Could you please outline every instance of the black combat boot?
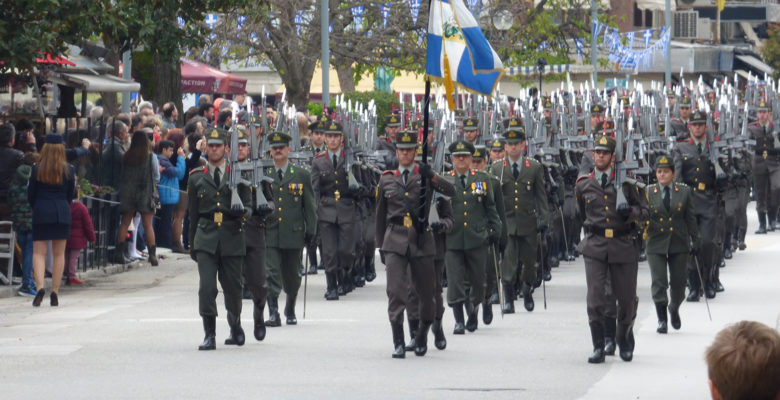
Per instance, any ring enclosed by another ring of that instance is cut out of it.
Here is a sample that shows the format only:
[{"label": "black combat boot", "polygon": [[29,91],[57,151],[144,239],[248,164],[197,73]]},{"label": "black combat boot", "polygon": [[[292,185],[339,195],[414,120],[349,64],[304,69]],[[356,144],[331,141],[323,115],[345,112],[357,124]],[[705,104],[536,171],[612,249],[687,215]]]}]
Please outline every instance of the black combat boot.
[{"label": "black combat boot", "polygon": [[617,333],[616,340],[619,348],[619,352],[620,358],[624,361],[628,362],[632,361],[634,348],[635,345],[633,331],[633,323],[628,325],[619,324],[617,328]]},{"label": "black combat boot", "polygon": [[415,319],[411,319],[407,322],[409,322],[409,327],[410,341],[404,348],[405,351],[414,351],[416,347],[416,342],[415,338],[419,327],[419,320]]},{"label": "black combat boot", "polygon": [[767,231],[772,232],[776,231],[777,221],[777,208],[775,207],[769,207],[767,213]]},{"label": "black combat boot", "polygon": [[366,282],[365,275],[365,266],[362,261],[359,261],[357,266],[355,267],[354,272],[353,283],[355,287],[360,288],[364,287]]},{"label": "black combat boot", "polygon": [[465,327],[470,332],[475,332],[478,328],[478,318],[479,304],[473,305],[475,304],[470,304],[467,308],[468,315]]},{"label": "black combat boot", "polygon": [[732,259],[732,234],[729,232],[724,235],[724,239],[723,258],[729,260],[727,259]]},{"label": "black combat boot", "polygon": [[515,313],[513,298],[513,290],[512,285],[503,284],[502,289],[504,299],[503,314],[511,314]]},{"label": "black combat boot", "polygon": [[455,323],[454,327],[453,334],[457,335],[461,335],[465,333],[464,315],[463,306],[463,302],[457,303],[452,306]]},{"label": "black combat boot", "polygon": [[492,305],[489,299],[486,298],[483,303],[482,305],[483,311],[483,321],[485,325],[490,325],[492,322],[493,318]]},{"label": "black combat boot", "polygon": [[738,248],[741,252],[742,251],[746,249],[745,238],[746,234],[746,230],[740,229],[738,232]]},{"label": "black combat boot", "polygon": [[366,256],[365,259],[366,270],[366,274],[365,278],[366,282],[372,282],[376,277],[375,267],[374,262],[374,254],[369,255],[371,256]]},{"label": "black combat boot", "polygon": [[339,296],[337,288],[337,281],[336,272],[326,272],[327,289],[326,290],[325,296],[324,296],[326,300],[338,300]]},{"label": "black combat boot", "polygon": [[608,356],[614,356],[616,349],[616,325],[617,323],[615,318],[606,318],[603,324],[604,334],[604,354]]},{"label": "black combat boot", "polygon": [[641,262],[643,262],[647,260],[647,254],[645,250],[643,249],[640,253],[638,261]]},{"label": "black combat boot", "polygon": [[686,301],[691,302],[698,302],[701,295],[701,283],[696,270],[689,270],[688,272],[689,294],[686,299]]},{"label": "black combat boot", "polygon": [[159,263],[158,259],[156,255],[156,246],[148,246],[148,251],[149,249],[148,256],[148,260],[153,267],[159,265]]},{"label": "black combat boot", "polygon": [[767,213],[765,212],[759,211],[758,213],[759,227],[757,231],[754,233],[759,234],[765,234],[767,233],[766,222]]},{"label": "black combat boot", "polygon": [[445,350],[447,343],[444,333],[442,325],[442,319],[438,319],[433,322],[431,329],[434,335],[435,341],[434,343],[436,348],[440,350]]},{"label": "black combat boot", "polygon": [[240,315],[234,315],[228,312],[227,318],[230,328],[230,333],[229,337],[224,341],[225,345],[234,345],[243,346],[245,343],[245,334],[241,326]]},{"label": "black combat boot", "polygon": [[265,339],[266,333],[266,328],[264,323],[263,314],[263,307],[259,301],[255,301],[253,310],[254,328],[254,336],[256,340],[261,341]]},{"label": "black combat boot", "polygon": [[416,356],[424,356],[427,352],[427,336],[433,321],[422,321],[419,327],[419,329],[416,335],[416,346],[414,351]]},{"label": "black combat boot", "polygon": [[492,293],[490,296],[489,300],[490,304],[500,304],[500,298],[498,292],[498,287],[494,288]]},{"label": "black combat boot", "polygon": [[337,292],[339,296],[343,296],[346,295],[347,291],[346,278],[346,272],[342,269],[337,272]]},{"label": "black combat boot", "polygon": [[588,363],[603,363],[605,360],[605,346],[604,327],[599,321],[589,322],[593,345],[593,352],[588,358]]},{"label": "black combat boot", "polygon": [[672,327],[676,330],[679,330],[681,327],[681,321],[680,317],[679,310],[680,305],[670,304],[668,309]]},{"label": "black combat boot", "polygon": [[216,316],[204,316],[202,317],[205,336],[203,342],[199,345],[198,350],[215,350],[216,348],[215,342],[216,320]]},{"label": "black combat boot", "polygon": [[393,338],[394,347],[394,351],[392,354],[392,358],[405,358],[404,334],[403,329],[403,322],[399,323],[391,323],[392,334]]},{"label": "black combat boot", "polygon": [[297,325],[297,319],[295,313],[296,295],[292,295],[288,294],[286,297],[286,302],[284,312],[286,319],[286,325]]},{"label": "black combat boot", "polygon": [[268,296],[267,301],[269,309],[269,319],[265,321],[265,325],[269,327],[281,327],[281,321],[280,316],[278,312],[278,296]]},{"label": "black combat boot", "polygon": [[307,251],[307,255],[309,259],[309,268],[307,272],[306,270],[307,273],[313,275],[317,274],[317,256],[316,251],[310,251],[312,252]]},{"label": "black combat boot", "polygon": [[534,301],[532,297],[531,286],[527,283],[523,282],[523,300],[525,309],[529,312],[532,312],[534,309]]},{"label": "black combat boot", "polygon": [[658,319],[657,333],[662,334],[666,334],[668,331],[667,305],[662,303],[655,303],[656,310]]}]

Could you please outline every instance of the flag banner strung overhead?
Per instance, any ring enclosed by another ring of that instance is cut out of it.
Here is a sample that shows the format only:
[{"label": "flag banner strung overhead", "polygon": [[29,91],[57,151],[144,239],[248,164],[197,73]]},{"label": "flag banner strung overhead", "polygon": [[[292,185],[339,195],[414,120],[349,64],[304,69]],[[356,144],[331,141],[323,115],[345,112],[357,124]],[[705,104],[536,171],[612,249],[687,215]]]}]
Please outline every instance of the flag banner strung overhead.
[{"label": "flag banner strung overhead", "polygon": [[428,42],[426,62],[426,75],[432,80],[444,84],[448,99],[451,103],[455,85],[476,93],[491,96],[505,70],[498,55],[489,44],[472,14],[461,0],[431,0],[431,6],[428,29]]}]

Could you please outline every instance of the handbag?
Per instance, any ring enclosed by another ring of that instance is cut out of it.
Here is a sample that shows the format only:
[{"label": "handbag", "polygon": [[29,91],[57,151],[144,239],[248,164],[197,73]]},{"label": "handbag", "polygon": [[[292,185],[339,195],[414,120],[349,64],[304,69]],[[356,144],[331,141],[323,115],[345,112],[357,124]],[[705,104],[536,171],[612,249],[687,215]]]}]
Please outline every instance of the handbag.
[{"label": "handbag", "polygon": [[[154,166],[153,161],[150,157],[150,179],[153,189],[153,191],[150,202],[151,202],[151,207],[152,211],[160,210],[161,206],[161,202],[159,194],[157,185],[154,181],[154,177],[152,169]],[[149,156],[154,158],[154,152]]]}]

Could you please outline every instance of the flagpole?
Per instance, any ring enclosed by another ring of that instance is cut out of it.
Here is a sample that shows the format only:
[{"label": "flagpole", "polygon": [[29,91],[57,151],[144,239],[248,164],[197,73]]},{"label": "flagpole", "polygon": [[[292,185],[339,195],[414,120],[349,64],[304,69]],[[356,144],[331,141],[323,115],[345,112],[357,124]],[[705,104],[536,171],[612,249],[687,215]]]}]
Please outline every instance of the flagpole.
[{"label": "flagpole", "polygon": [[[425,82],[425,89],[423,107],[422,158],[420,163],[428,165],[427,155],[428,157],[428,139],[430,90],[430,78],[426,75]],[[427,225],[428,215],[425,209],[427,192],[426,191],[427,183],[425,177],[421,175],[417,230],[418,236],[418,244],[422,243],[422,236],[426,226]],[[430,17],[432,1],[429,0],[428,4],[429,14]]]}]

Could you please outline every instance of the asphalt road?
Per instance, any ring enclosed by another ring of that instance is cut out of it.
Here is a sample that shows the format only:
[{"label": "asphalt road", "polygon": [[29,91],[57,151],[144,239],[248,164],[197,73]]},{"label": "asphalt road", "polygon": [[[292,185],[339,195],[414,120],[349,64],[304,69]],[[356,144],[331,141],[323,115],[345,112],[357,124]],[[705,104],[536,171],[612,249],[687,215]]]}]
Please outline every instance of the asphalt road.
[{"label": "asphalt road", "polygon": [[385,278],[377,257],[379,278],[336,302],[324,301],[325,275],[309,276],[306,315],[303,319],[303,299],[300,295],[297,311],[299,325],[268,329],[268,337],[261,343],[251,337],[252,312],[250,300],[244,302],[243,322],[249,338],[242,348],[223,346],[228,330],[221,294],[218,300],[221,314],[217,322],[217,352],[197,352],[203,333],[197,310],[197,271],[189,257],[169,258],[153,269],[146,265],[121,274],[89,278],[86,287],[61,289],[59,308],[49,307],[47,298],[41,308],[33,309],[30,298],[14,297],[0,300],[0,397],[12,399],[45,398],[80,399],[197,399],[201,398],[348,399],[577,399],[626,399],[709,398],[703,351],[720,328],[743,319],[757,320],[775,327],[780,309],[780,271],[776,257],[780,256],[780,232],[762,236],[752,235],[756,222],[752,215],[747,251],[737,252],[720,276],[727,290],[711,302],[712,322],[708,320],[705,303],[685,303],[681,310],[683,329],[664,335],[655,334],[656,318],[650,295],[648,265],[640,263],[639,286],[640,301],[634,362],[626,363],[612,356],[602,365],[586,364],[591,347],[585,307],[585,279],[582,259],[560,265],[547,286],[547,310],[543,306],[541,289],[535,292],[536,310],[527,314],[517,302],[518,314],[501,317],[496,305],[494,323],[462,336],[451,336],[453,321],[451,311],[446,311],[444,323],[448,341],[447,350],[437,351],[430,342],[428,355],[421,358],[409,353],[404,360],[391,359],[392,342],[386,310]]}]

